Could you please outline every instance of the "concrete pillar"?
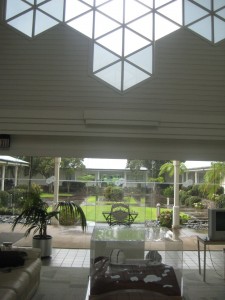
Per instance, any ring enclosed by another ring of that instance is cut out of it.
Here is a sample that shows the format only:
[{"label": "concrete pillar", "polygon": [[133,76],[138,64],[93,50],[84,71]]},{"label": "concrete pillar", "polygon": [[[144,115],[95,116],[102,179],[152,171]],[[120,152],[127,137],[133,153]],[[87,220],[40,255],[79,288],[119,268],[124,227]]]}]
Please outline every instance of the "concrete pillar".
[{"label": "concrete pillar", "polygon": [[174,198],[173,215],[173,221],[172,228],[179,228],[180,226],[180,221],[179,212],[180,208],[179,201],[179,161],[173,161],[174,169]]},{"label": "concrete pillar", "polygon": [[1,191],[4,191],[4,187],[5,175],[5,165],[2,165],[2,176],[1,187]]},{"label": "concrete pillar", "polygon": [[[55,173],[54,190],[54,205],[53,210],[58,203],[59,193],[59,177],[60,169],[61,157],[56,157],[55,160]],[[52,222],[51,223],[58,226],[59,222],[56,218],[52,218]]]}]

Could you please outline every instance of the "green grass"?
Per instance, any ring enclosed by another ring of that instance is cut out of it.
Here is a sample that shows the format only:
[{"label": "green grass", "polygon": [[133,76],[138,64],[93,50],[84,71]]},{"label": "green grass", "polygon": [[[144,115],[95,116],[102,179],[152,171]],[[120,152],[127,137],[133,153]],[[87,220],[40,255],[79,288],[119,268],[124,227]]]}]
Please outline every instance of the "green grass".
[{"label": "green grass", "polygon": [[[54,198],[54,194],[50,193],[41,193],[41,198]],[[61,193],[60,192],[59,197],[69,197],[73,196],[73,194],[67,193]]]}]

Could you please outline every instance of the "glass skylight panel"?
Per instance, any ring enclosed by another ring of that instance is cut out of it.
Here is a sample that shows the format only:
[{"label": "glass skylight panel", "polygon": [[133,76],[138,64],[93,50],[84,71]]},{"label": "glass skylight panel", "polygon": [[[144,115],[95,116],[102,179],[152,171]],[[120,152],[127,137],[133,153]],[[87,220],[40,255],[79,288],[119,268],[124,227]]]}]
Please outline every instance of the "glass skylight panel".
[{"label": "glass skylight panel", "polygon": [[164,5],[169,3],[170,2],[172,1],[170,0],[156,0],[155,3],[155,8],[158,8]]},{"label": "glass skylight panel", "polygon": [[94,0],[81,0],[84,2],[92,6],[94,6]]},{"label": "glass skylight panel", "polygon": [[121,23],[123,22],[123,1],[119,0],[114,0],[114,1],[106,3],[105,5],[101,5],[98,9],[99,10],[117,21]]},{"label": "glass skylight panel", "polygon": [[214,17],[214,42],[218,42],[224,39],[225,39],[225,22],[216,17]]},{"label": "glass skylight panel", "polygon": [[109,49],[115,53],[121,56],[122,54],[122,37],[123,37],[122,33],[122,29],[119,29],[107,35],[102,38],[100,38],[96,41],[105,47]]},{"label": "glass skylight panel", "polygon": [[157,10],[159,12],[164,15],[168,18],[172,20],[181,25],[182,25],[183,21],[183,9],[182,0],[177,0]]},{"label": "glass skylight panel", "polygon": [[27,0],[25,1],[31,3],[29,4],[34,4],[34,1],[36,0]]},{"label": "glass skylight panel", "polygon": [[195,5],[188,1],[185,1],[184,14],[184,24],[187,25],[209,14],[208,13],[206,10],[205,10],[196,5]]},{"label": "glass skylight panel", "polygon": [[199,34],[203,37],[204,37],[209,40],[212,41],[212,31],[211,16],[192,24],[194,25],[189,26],[190,29]]},{"label": "glass skylight panel", "polygon": [[93,72],[94,72],[115,62],[119,59],[118,56],[117,56],[113,54],[109,51],[108,51],[102,47],[101,47],[95,43],[94,45],[93,54]]},{"label": "glass skylight panel", "polygon": [[125,29],[125,37],[124,50],[124,54],[125,56],[130,54],[148,45],[149,43],[149,41],[141,37],[128,29]]},{"label": "glass skylight panel", "polygon": [[96,76],[109,84],[119,90],[121,90],[121,82],[122,67],[121,62],[119,62],[97,73],[95,73],[95,77]]},{"label": "glass skylight panel", "polygon": [[46,3],[38,7],[42,10],[51,15],[57,19],[61,21],[63,20],[63,14],[64,0],[53,0],[51,1]]},{"label": "glass skylight panel", "polygon": [[225,19],[225,8],[221,10],[216,12],[217,15]]},{"label": "glass skylight panel", "polygon": [[95,3],[96,7],[109,1],[110,0],[95,0],[96,5]]},{"label": "glass skylight panel", "polygon": [[44,31],[58,24],[59,22],[46,15],[38,10],[36,12],[35,30],[35,35],[39,34]]},{"label": "glass skylight panel", "polygon": [[20,1],[21,0],[8,0],[6,6],[6,19],[8,19],[17,15],[28,9],[32,8],[31,7],[30,5]]},{"label": "glass skylight panel", "polygon": [[72,21],[67,23],[67,25],[71,26],[71,27],[80,32],[86,36],[90,38],[92,38],[93,19],[93,11],[89,12],[84,15],[75,19]]},{"label": "glass skylight panel", "polygon": [[153,0],[140,0],[138,1],[146,5],[146,6],[150,6],[148,7],[153,8]]},{"label": "glass skylight panel", "polygon": [[157,14],[155,14],[155,40],[157,40],[179,29],[180,27],[172,22],[169,21],[161,16]]},{"label": "glass skylight panel", "polygon": [[125,23],[131,22],[133,20],[145,14],[150,12],[150,9],[143,5],[139,3],[134,0],[130,0],[125,2],[126,3],[125,8]]},{"label": "glass skylight panel", "polygon": [[151,13],[131,23],[129,23],[128,27],[132,29],[143,36],[151,40],[153,40],[153,14]]},{"label": "glass skylight panel", "polygon": [[68,0],[66,1],[65,10],[65,21],[67,21],[73,18],[77,17],[82,14],[86,12],[90,11],[90,7],[85,4],[81,3],[80,1]]},{"label": "glass skylight panel", "polygon": [[36,0],[36,3],[39,4],[40,4],[46,1],[47,0]]},{"label": "glass skylight panel", "polygon": [[[96,12],[95,17],[94,32],[95,30],[94,38],[97,38],[119,27],[118,23],[117,23],[110,19],[100,13]],[[103,25],[104,23],[104,27]]]},{"label": "glass skylight panel", "polygon": [[33,17],[33,11],[30,11],[16,18],[7,23],[10,25],[26,35],[30,37],[32,37],[32,33]]},{"label": "glass skylight panel", "polygon": [[124,62],[124,75],[123,86],[123,90],[126,90],[131,87],[146,79],[150,77],[149,75],[131,65],[131,64]]},{"label": "glass skylight panel", "polygon": [[147,47],[144,49],[126,58],[126,60],[127,60],[135,64],[136,65],[149,73],[152,73],[152,69],[153,51],[153,47],[152,45],[148,47]]},{"label": "glass skylight panel", "polygon": [[214,10],[216,10],[223,7],[224,5],[225,7],[225,0],[214,0]]},{"label": "glass skylight panel", "polygon": [[208,9],[211,10],[211,0],[192,0],[195,2]]}]

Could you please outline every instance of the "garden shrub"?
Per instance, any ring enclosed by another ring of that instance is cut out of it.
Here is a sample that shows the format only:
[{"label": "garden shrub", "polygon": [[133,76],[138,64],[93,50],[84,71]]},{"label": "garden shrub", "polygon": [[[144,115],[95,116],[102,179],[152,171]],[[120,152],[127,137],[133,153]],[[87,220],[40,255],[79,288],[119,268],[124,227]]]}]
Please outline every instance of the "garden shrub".
[{"label": "garden shrub", "polygon": [[104,192],[104,196],[106,199],[107,200],[111,201],[115,201],[117,202],[123,200],[124,195],[123,190],[122,188],[118,187],[109,186],[105,188]]},{"label": "garden shrub", "polygon": [[201,192],[199,188],[199,185],[193,185],[187,192],[188,195],[191,196],[201,196]]},{"label": "garden shrub", "polygon": [[220,196],[216,197],[215,202],[217,208],[225,208],[225,194],[221,194],[223,195],[218,195]]},{"label": "garden shrub", "polygon": [[189,197],[187,192],[183,190],[181,190],[179,191],[179,195],[180,203],[183,205],[185,205],[185,200]]},{"label": "garden shrub", "polygon": [[187,198],[186,197],[185,204],[185,205],[189,207],[193,207],[194,203],[196,203],[201,202],[201,198],[197,196],[191,196]]},{"label": "garden shrub", "polygon": [[10,202],[10,194],[6,191],[0,191],[0,206],[7,207],[5,206],[9,206]]},{"label": "garden shrub", "polygon": [[174,189],[173,185],[166,187],[162,192],[165,197],[172,198],[174,197]]},{"label": "garden shrub", "polygon": [[[172,227],[173,217],[173,211],[171,210],[165,210],[161,212],[158,218],[158,219],[160,226],[170,228]],[[180,223],[181,225],[186,223],[190,218],[191,217],[185,214],[180,215]]]}]

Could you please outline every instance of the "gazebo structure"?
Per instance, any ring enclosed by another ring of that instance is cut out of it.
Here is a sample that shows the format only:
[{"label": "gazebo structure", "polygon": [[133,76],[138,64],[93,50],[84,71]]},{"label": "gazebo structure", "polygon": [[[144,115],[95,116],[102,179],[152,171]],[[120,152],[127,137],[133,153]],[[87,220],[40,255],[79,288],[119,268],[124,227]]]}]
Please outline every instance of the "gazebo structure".
[{"label": "gazebo structure", "polygon": [[1,191],[4,191],[5,185],[5,176],[6,172],[5,172],[7,167],[10,166],[16,167],[15,168],[15,174],[14,181],[14,185],[17,186],[18,170],[19,166],[29,166],[29,163],[20,159],[15,158],[10,156],[0,156],[0,165],[2,170],[1,173]]}]

